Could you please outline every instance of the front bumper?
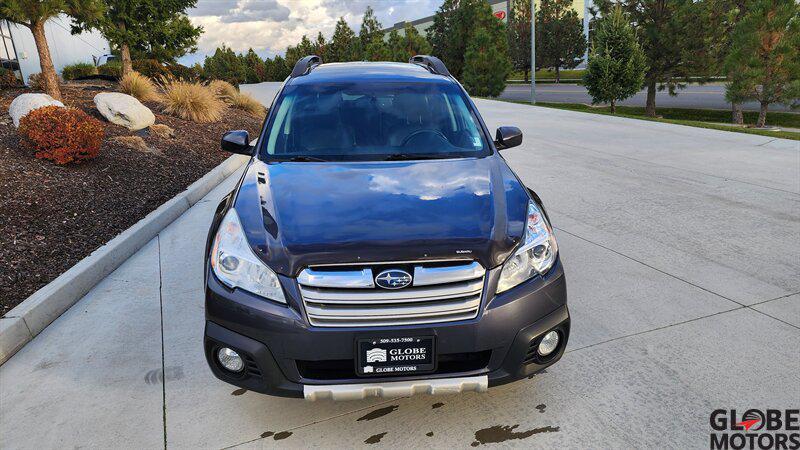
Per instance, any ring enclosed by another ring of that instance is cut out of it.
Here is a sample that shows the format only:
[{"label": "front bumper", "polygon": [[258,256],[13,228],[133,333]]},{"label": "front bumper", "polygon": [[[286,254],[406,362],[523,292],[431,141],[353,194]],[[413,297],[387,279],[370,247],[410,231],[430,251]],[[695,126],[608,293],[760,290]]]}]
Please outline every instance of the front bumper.
[{"label": "front bumper", "polygon": [[[423,392],[431,393],[477,391],[530,376],[556,362],[562,355],[569,336],[569,316],[563,269],[559,260],[546,276],[535,278],[497,296],[487,294],[494,293],[500,268],[487,272],[481,309],[476,319],[432,325],[412,325],[387,327],[341,328],[313,327],[308,322],[295,280],[288,278],[281,279],[289,305],[274,303],[240,290],[230,290],[208,272],[206,286],[206,308],[205,353],[212,372],[223,381],[251,390],[277,396],[338,399],[406,395]],[[376,337],[399,337],[411,335],[436,335],[437,372],[422,375],[366,378],[355,376],[355,343],[357,339]],[[220,346],[231,347],[245,357],[245,371],[234,375],[220,367],[214,356]],[[538,339],[551,329],[559,330],[561,342],[557,350],[545,359],[532,352],[538,344]]]}]

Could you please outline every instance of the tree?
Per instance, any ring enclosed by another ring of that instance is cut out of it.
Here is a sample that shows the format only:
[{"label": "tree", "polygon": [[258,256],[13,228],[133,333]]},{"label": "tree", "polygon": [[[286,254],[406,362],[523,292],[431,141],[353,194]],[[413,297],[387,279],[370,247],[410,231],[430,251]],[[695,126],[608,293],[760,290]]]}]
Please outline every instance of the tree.
[{"label": "tree", "polygon": [[294,47],[291,46],[287,48],[285,55],[285,63],[290,73],[297,61],[298,61],[304,57],[314,54],[316,49],[307,36],[303,35],[300,42]]},{"label": "tree", "polygon": [[329,46],[329,55],[332,62],[344,62],[355,61],[360,60],[359,41],[354,32],[345,21],[343,17],[340,17],[336,24],[334,33]]},{"label": "tree", "polygon": [[635,29],[641,46],[647,58],[648,71],[645,76],[645,84],[647,88],[646,114],[652,117],[656,116],[656,89],[667,89],[671,95],[677,95],[677,89],[683,88],[691,75],[691,66],[686,49],[691,47],[692,36],[687,32],[685,19],[697,11],[693,0],[595,0],[594,3],[603,15],[610,13],[616,3],[620,5]]},{"label": "tree", "polygon": [[232,49],[223,44],[221,48],[217,48],[214,54],[205,58],[203,67],[207,78],[224,80],[236,85],[245,82],[246,78],[246,69],[240,57],[234,53]]},{"label": "tree", "polygon": [[528,82],[531,65],[531,9],[530,0],[514,0],[512,4],[512,12],[509,23],[509,52],[513,66],[517,70],[524,72],[524,80]]},{"label": "tree", "polygon": [[240,57],[244,66],[245,72],[245,83],[257,83],[266,81],[266,67],[264,62],[255,52],[252,48],[249,48],[248,52]]},{"label": "tree", "polygon": [[[497,97],[505,88],[505,82],[511,70],[511,64],[508,55],[507,40],[505,32],[505,27],[501,21],[494,19],[492,23],[488,21],[487,26],[477,29],[471,38],[465,54],[463,79],[465,88],[472,95]],[[487,3],[485,13],[491,15],[491,10]]]},{"label": "tree", "polygon": [[390,34],[387,47],[388,59],[397,62],[408,62],[412,56],[420,54],[431,54],[431,47],[427,40],[409,23],[405,23],[404,32],[402,36],[394,29]]},{"label": "tree", "polygon": [[61,14],[74,16],[79,13],[86,16],[97,17],[103,15],[103,5],[95,0],[72,0],[68,2],[64,0],[0,0],[0,20],[7,20],[26,27],[31,30],[36,45],[39,58],[44,91],[57,100],[62,100],[57,74],[53,65],[44,27],[46,21]]},{"label": "tree", "polygon": [[[480,29],[486,28],[490,29],[492,25],[498,22],[497,18],[492,15],[491,9],[485,0],[445,0],[434,16],[434,23],[428,30],[429,39],[434,54],[444,62],[453,76],[460,79],[465,67],[465,57],[467,46],[471,41],[474,34]],[[506,39],[505,34],[502,39]]]},{"label": "tree", "polygon": [[536,14],[536,41],[537,45],[536,54],[538,67],[554,67],[556,74],[556,84],[560,81],[560,68],[570,69],[575,67],[582,61],[586,48],[586,40],[583,33],[583,24],[577,13],[572,6],[573,0],[542,0]]},{"label": "tree", "polygon": [[597,21],[593,35],[593,41],[586,72],[584,76],[584,84],[592,98],[592,104],[605,103],[610,103],[612,113],[616,112],[616,102],[630,97],[637,93],[643,85],[647,68],[646,63],[646,58],[636,39],[635,33],[621,9],[618,7]]},{"label": "tree", "polygon": [[140,55],[158,56],[163,61],[171,62],[178,57],[195,48],[197,40],[202,32],[202,28],[193,26],[184,11],[195,6],[197,0],[98,0],[105,4],[105,13],[101,15],[85,14],[81,10],[76,16],[73,25],[73,33],[85,30],[98,30],[111,44],[119,50],[122,63],[122,75],[133,72],[131,51],[138,51]]},{"label": "tree", "polygon": [[731,101],[754,100],[760,102],[760,110],[756,126],[764,128],[769,105],[773,103],[783,103],[790,104],[796,101],[798,79],[800,81],[800,6],[793,0],[754,0],[746,14],[736,26],[733,33],[730,53],[726,59],[727,72],[736,74],[726,86],[726,97]]},{"label": "tree", "polygon": [[374,45],[378,42],[383,42],[382,26],[375,16],[374,11],[371,6],[368,5],[363,16],[359,34],[360,49],[362,53],[362,59],[367,60],[372,59],[368,57],[367,48],[371,45],[373,52],[381,47]]},{"label": "tree", "polygon": [[318,35],[313,45],[314,47],[314,54],[322,58],[323,62],[327,61],[328,57],[328,44],[324,36],[321,32],[318,32]]},{"label": "tree", "polygon": [[132,59],[154,59],[163,63],[174,63],[179,58],[189,53],[194,53],[197,49],[197,42],[202,32],[202,27],[194,26],[186,15],[181,13],[160,23],[149,23],[146,30],[142,31],[140,38],[130,49]]},{"label": "tree", "polygon": [[284,81],[290,73],[290,69],[287,67],[285,59],[279,55],[272,59],[266,59],[265,63],[268,81]]}]

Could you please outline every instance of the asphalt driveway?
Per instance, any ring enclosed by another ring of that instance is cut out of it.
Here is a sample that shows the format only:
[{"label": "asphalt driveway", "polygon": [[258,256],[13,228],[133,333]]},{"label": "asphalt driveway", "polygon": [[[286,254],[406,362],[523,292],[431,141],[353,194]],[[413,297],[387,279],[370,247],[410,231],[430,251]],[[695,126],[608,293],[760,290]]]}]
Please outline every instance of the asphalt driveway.
[{"label": "asphalt driveway", "polygon": [[[539,194],[553,219],[568,281],[573,333],[562,361],[538,376],[478,394],[332,403],[275,398],[239,390],[212,377],[202,353],[203,314],[202,275],[203,242],[214,207],[236,182],[234,175],[187,212],[0,368],[0,448],[94,447],[99,448],[349,447],[458,448],[495,444],[530,447],[709,447],[709,414],[716,408],[797,408],[800,397],[800,145],[793,141],[482,100],[477,105],[490,127],[518,124],[525,134],[523,146],[503,153],[522,180]],[[275,86],[244,87],[268,103]]]}]

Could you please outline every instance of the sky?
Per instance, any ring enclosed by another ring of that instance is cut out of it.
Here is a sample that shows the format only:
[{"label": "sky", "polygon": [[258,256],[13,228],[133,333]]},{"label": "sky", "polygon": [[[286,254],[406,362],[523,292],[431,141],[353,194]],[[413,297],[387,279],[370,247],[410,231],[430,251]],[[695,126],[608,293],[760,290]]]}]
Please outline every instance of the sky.
[{"label": "sky", "polygon": [[271,57],[285,52],[287,46],[297,44],[305,33],[312,41],[320,30],[328,40],[333,33],[336,21],[342,16],[357,33],[366,7],[372,6],[378,19],[385,28],[403,20],[413,20],[433,14],[443,0],[199,0],[195,8],[189,10],[188,15],[193,23],[203,27],[204,31],[198,42],[198,50],[195,54],[184,56],[179,62],[188,65],[201,61],[223,43],[239,52],[245,52],[251,47],[262,57]]}]

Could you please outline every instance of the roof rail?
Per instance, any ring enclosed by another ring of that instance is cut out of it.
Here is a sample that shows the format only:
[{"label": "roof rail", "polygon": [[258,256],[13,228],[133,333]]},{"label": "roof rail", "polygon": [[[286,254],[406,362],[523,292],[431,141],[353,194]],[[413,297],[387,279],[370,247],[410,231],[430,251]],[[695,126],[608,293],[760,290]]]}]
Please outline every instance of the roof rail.
[{"label": "roof rail", "polygon": [[290,78],[293,78],[305,75],[311,71],[315,66],[322,64],[322,60],[319,56],[313,55],[309,55],[297,61],[290,75]]},{"label": "roof rail", "polygon": [[428,69],[433,73],[443,75],[449,77],[453,77],[450,73],[443,62],[438,58],[434,56],[426,55],[416,55],[410,58],[409,63],[420,65]]}]

